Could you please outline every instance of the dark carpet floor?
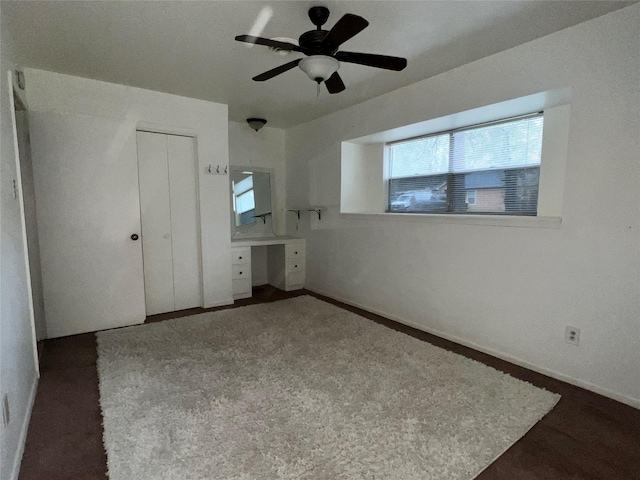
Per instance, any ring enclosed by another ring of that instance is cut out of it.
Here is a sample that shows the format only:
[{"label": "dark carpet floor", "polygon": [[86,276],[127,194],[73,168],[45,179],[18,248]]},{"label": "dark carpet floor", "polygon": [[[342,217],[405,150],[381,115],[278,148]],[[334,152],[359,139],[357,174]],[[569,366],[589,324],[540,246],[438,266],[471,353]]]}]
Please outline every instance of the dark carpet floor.
[{"label": "dark carpet floor", "polygon": [[[425,341],[476,360],[538,386],[562,395],[560,402],[549,414],[477,478],[481,480],[597,480],[640,480],[640,410],[625,405],[588,391],[542,375],[474,350],[307,291],[284,292],[268,286],[255,288],[253,298],[237,301],[233,307],[279,300],[302,294],[309,294]],[[41,364],[41,374],[19,478],[23,480],[106,479],[106,456],[102,442],[102,420],[99,403],[95,334],[84,334],[45,341]],[[148,323],[210,310],[192,309],[147,318]]]}]

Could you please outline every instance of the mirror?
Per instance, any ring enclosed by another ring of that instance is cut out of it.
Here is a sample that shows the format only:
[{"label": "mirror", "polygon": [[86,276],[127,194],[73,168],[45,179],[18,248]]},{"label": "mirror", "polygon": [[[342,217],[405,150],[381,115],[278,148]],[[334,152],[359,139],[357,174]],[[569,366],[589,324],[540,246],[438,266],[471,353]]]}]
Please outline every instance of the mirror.
[{"label": "mirror", "polygon": [[232,167],[230,173],[232,200],[232,213],[234,217],[236,228],[257,224],[266,225],[272,212],[271,199],[271,174],[268,172],[249,169]]}]

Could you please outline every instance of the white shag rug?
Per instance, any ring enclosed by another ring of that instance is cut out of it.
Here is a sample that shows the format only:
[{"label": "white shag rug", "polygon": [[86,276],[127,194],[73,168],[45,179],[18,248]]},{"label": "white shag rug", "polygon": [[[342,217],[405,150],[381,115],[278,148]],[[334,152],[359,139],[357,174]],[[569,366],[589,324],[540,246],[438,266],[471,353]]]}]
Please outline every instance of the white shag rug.
[{"label": "white shag rug", "polygon": [[487,366],[415,339],[307,295],[282,301],[220,311],[157,323],[98,333],[98,368],[109,476],[111,480],[236,479],[371,479],[426,480],[473,479],[535,424],[558,402],[559,396],[525,383]]}]

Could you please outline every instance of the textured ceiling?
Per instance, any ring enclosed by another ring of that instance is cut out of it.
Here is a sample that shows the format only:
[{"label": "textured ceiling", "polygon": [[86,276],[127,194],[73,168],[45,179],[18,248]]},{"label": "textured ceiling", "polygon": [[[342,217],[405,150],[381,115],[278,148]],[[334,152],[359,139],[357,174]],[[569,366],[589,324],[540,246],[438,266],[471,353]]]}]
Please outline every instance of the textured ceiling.
[{"label": "textured ceiling", "polygon": [[[306,1],[107,1],[85,2],[55,1],[1,1],[1,13],[7,24],[21,65],[229,104],[230,119],[238,121],[253,116],[267,117],[270,126],[285,128],[311,120],[453,68],[635,3],[628,1],[352,1],[310,2]],[[369,27],[342,46],[344,50],[400,56],[408,58],[408,66],[402,73],[343,63],[339,70],[347,90],[330,96],[324,87],[316,98],[316,85],[296,68],[264,83],[252,82],[251,77],[301,56],[297,53],[282,57],[265,47],[245,45],[233,40],[236,35],[249,33],[264,8],[269,7],[273,13],[261,36],[298,38],[300,34],[314,28],[307,16],[308,8],[317,4],[327,6],[332,13],[324,28],[329,29],[345,12],[364,16],[370,23]]]}]

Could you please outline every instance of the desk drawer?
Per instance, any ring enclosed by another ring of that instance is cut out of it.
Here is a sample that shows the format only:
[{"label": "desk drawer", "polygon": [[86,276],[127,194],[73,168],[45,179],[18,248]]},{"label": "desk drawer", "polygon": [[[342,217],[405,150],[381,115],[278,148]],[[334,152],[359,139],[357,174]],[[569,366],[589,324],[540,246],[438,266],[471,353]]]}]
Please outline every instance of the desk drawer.
[{"label": "desk drawer", "polygon": [[291,261],[295,261],[302,260],[304,263],[305,253],[305,246],[302,244],[295,244],[291,245],[286,245],[286,254],[287,260]]},{"label": "desk drawer", "polygon": [[236,265],[237,264],[246,264],[251,262],[251,247],[235,247],[231,249],[232,253],[232,264]]},{"label": "desk drawer", "polygon": [[251,280],[247,278],[248,279],[236,279],[232,281],[232,291],[235,298],[246,298],[251,296],[252,291],[251,284]]},{"label": "desk drawer", "polygon": [[251,279],[251,272],[249,264],[233,264],[232,267],[232,280],[241,279]]},{"label": "desk drawer", "polygon": [[298,272],[304,272],[305,268],[304,259],[290,260],[288,258],[287,263],[287,273],[290,274]]},{"label": "desk drawer", "polygon": [[296,289],[303,288],[305,280],[305,271],[295,271],[297,272],[292,272],[287,275],[287,279],[285,289],[287,291]]}]

